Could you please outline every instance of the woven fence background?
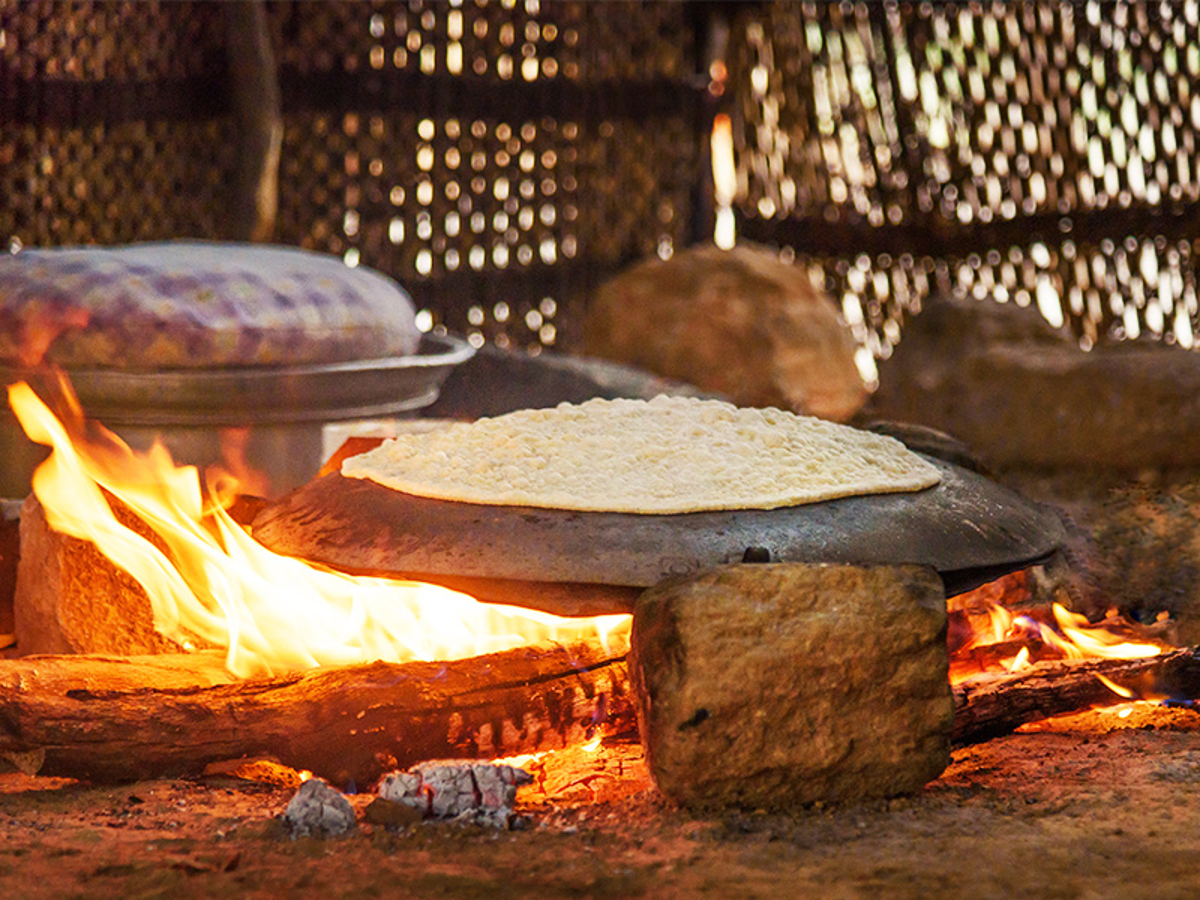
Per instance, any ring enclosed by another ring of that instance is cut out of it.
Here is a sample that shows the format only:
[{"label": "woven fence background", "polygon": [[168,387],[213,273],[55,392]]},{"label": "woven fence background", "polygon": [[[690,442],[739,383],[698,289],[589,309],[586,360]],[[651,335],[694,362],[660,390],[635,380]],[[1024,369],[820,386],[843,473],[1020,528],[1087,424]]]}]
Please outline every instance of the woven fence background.
[{"label": "woven fence background", "polygon": [[[670,254],[709,233],[706,149],[712,114],[721,107],[732,119],[738,180],[734,204],[740,238],[776,245],[824,281],[864,345],[887,357],[909,318],[940,292],[1029,306],[1070,325],[1083,345],[1143,336],[1193,347],[1199,322],[1196,281],[1200,156],[1200,5],[1194,1],[1101,3],[813,3],[365,2],[279,3],[265,6],[277,62],[284,128],[276,241],[334,253],[394,275],[411,290],[428,325],[511,346],[575,346],[587,294],[599,281],[636,259]],[[0,0],[0,239],[34,245],[225,237],[240,134],[232,110],[225,14],[222,3]],[[718,20],[729,22],[726,93],[716,102],[708,92],[708,40]]]},{"label": "woven fence background", "polygon": [[1036,307],[1051,321],[1068,323],[1085,347],[1109,340],[1143,336],[1194,347],[1198,318],[1196,272],[1200,175],[1200,7],[1189,0],[1176,3],[779,3],[748,10],[738,17],[730,61],[731,82],[741,86],[731,111],[737,149],[740,235],[781,246],[818,272],[865,344],[886,357],[907,319],[939,292]]}]

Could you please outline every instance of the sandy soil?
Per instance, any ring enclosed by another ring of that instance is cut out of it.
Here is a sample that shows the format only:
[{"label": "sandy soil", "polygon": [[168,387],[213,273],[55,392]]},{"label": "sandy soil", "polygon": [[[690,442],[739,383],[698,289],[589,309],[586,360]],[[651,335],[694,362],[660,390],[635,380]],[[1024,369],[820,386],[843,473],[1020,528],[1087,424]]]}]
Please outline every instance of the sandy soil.
[{"label": "sandy soil", "polygon": [[875,898],[1196,898],[1200,889],[1200,712],[1140,708],[1125,719],[1112,712],[1089,712],[956,752],[951,769],[917,796],[881,802],[802,810],[788,816],[748,812],[697,817],[664,807],[648,784],[637,747],[604,748],[588,763],[546,761],[539,789],[528,789],[521,802],[528,828],[516,832],[431,822],[392,832],[365,824],[350,837],[332,840],[289,839],[277,819],[294,789],[228,775],[103,787],[12,774],[0,776],[0,896],[7,898],[403,897],[484,898],[768,897]]}]

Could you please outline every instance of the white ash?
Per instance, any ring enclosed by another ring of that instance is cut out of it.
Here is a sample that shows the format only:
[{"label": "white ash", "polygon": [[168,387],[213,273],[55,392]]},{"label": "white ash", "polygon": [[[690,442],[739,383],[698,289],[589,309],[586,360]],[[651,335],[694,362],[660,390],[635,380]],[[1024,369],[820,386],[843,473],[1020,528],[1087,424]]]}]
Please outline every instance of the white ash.
[{"label": "white ash", "polygon": [[283,820],[293,837],[334,837],[349,833],[356,828],[356,813],[346,797],[321,779],[313,778],[302,784],[287,806],[283,814]]},{"label": "white ash", "polygon": [[472,761],[429,761],[417,765],[404,772],[393,772],[383,777],[378,788],[378,795],[385,800],[400,802],[421,809],[427,817],[447,819],[467,816],[486,824],[507,824],[514,805],[518,786],[532,783],[532,776],[526,771],[511,766]]}]

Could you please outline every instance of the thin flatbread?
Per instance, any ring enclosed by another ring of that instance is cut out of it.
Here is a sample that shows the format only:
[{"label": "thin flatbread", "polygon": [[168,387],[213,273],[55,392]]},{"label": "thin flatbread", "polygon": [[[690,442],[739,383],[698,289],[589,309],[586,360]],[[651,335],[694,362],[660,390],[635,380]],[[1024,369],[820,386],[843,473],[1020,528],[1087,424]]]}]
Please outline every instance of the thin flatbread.
[{"label": "thin flatbread", "polygon": [[859,495],[918,491],[939,483],[939,470],[892,438],[776,409],[741,408],[720,401],[661,396],[649,400],[594,400],[547,409],[525,410],[422,434],[407,434],[342,463],[343,476],[367,479],[410,495],[462,503],[582,511],[665,515],[706,511],[779,508]]}]

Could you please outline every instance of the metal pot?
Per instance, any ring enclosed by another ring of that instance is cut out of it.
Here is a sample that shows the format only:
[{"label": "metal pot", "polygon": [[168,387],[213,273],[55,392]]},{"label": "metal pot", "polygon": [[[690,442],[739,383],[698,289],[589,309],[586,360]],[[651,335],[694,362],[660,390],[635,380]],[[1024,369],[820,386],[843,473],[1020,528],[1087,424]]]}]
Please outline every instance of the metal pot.
[{"label": "metal pot", "polygon": [[[106,369],[73,370],[65,372],[87,416],[102,423],[136,449],[146,449],[159,438],[178,462],[201,466],[221,462],[234,429],[245,463],[268,477],[272,497],[289,491],[315,477],[325,457],[323,435],[326,424],[404,416],[433,403],[451,369],[470,358],[474,351],[466,342],[449,336],[425,335],[415,355],[354,362],[298,366],[149,371]],[[0,420],[0,497],[21,497],[29,492],[32,473],[48,451],[28,440],[7,408]],[[43,399],[62,395],[56,372],[44,370],[0,369],[0,382],[6,385],[25,379]]]}]

